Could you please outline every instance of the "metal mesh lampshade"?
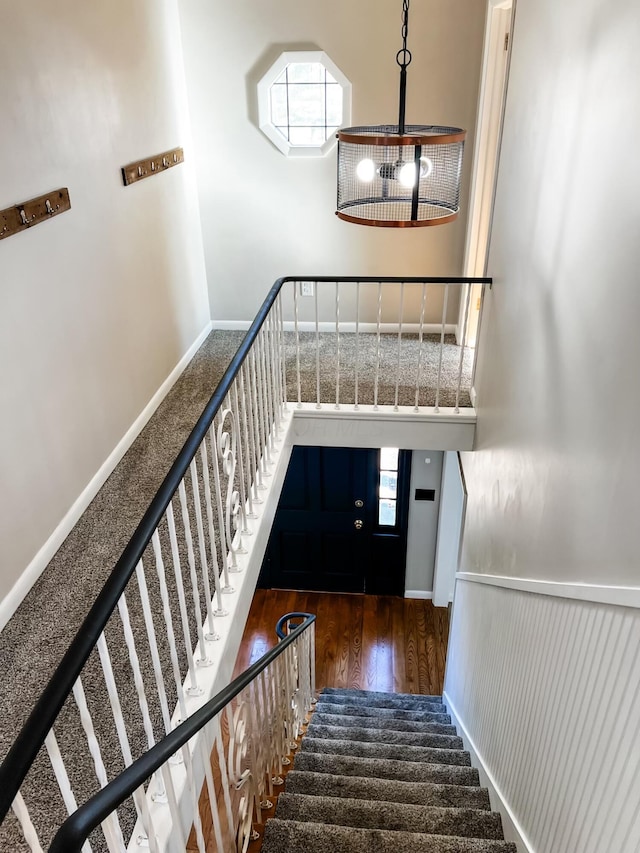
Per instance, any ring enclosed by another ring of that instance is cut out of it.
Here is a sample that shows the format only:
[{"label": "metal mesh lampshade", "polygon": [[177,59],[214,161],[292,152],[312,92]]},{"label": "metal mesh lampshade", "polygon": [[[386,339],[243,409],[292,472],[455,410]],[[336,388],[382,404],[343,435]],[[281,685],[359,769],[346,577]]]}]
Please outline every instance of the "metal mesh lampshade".
[{"label": "metal mesh lampshade", "polygon": [[338,181],[337,216],[346,221],[364,225],[394,227],[426,226],[446,223],[456,219],[459,209],[460,183],[465,131],[458,128],[435,126],[405,125],[402,134],[398,125],[384,125],[346,128],[338,132]]}]

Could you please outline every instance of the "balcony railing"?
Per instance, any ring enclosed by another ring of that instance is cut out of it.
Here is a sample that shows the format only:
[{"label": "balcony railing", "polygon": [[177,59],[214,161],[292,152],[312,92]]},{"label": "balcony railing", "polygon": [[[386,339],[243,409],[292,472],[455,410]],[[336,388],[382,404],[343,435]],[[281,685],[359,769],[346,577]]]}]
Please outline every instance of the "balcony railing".
[{"label": "balcony railing", "polygon": [[[0,820],[12,809],[31,850],[42,851],[77,803],[94,800],[125,768],[153,766],[151,781],[131,789],[132,804],[101,817],[101,834],[91,842],[98,849],[119,851],[136,846],[136,827],[142,826],[142,841],[153,849],[159,828],[153,823],[159,809],[165,837],[184,843],[189,826],[194,822],[199,849],[205,851],[198,807],[200,785],[209,764],[209,749],[204,741],[182,750],[182,763],[144,764],[144,755],[168,756],[186,744],[173,738],[179,719],[184,725],[207,705],[203,686],[221,661],[219,635],[229,635],[228,616],[245,555],[254,547],[253,532],[287,418],[295,407],[383,407],[439,410],[446,395],[453,412],[460,411],[466,353],[453,342],[449,310],[456,307],[452,294],[464,293],[462,341],[469,312],[469,284],[486,284],[490,279],[288,278],[275,282],[222,379],[6,757],[0,769]],[[445,368],[447,347],[452,347],[454,371]],[[303,284],[311,286],[312,298],[300,296]],[[432,307],[440,321],[430,320]]]}]

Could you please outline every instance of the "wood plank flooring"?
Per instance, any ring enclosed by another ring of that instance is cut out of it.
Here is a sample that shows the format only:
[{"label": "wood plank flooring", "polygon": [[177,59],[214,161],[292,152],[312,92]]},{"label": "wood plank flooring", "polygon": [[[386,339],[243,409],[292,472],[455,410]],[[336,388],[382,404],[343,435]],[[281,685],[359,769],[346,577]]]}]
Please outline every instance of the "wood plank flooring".
[{"label": "wood plank flooring", "polygon": [[[431,602],[383,596],[298,592],[282,590],[256,590],[236,662],[234,678],[276,644],[275,626],[280,616],[293,611],[316,613],[316,683],[318,691],[325,687],[344,687],[406,693],[442,694],[449,622],[447,609],[433,607]],[[216,850],[206,785],[200,803],[207,853],[212,853]],[[260,853],[264,825],[257,826],[261,838],[250,844],[248,853]],[[193,830],[187,845],[187,853],[197,853],[198,847]],[[279,788],[272,798],[274,807],[263,814],[263,821],[274,814]],[[218,780],[216,785],[218,804],[223,803]],[[224,809],[219,807],[221,822],[226,826]],[[223,720],[223,738],[227,743],[227,732]]]},{"label": "wood plank flooring", "polygon": [[448,629],[448,609],[434,608],[431,602],[387,596],[296,592],[281,590],[256,590],[237,660],[235,675],[239,674],[276,643],[275,624],[284,613],[298,610],[316,614],[316,687],[344,687],[394,692],[440,694],[443,688]]}]

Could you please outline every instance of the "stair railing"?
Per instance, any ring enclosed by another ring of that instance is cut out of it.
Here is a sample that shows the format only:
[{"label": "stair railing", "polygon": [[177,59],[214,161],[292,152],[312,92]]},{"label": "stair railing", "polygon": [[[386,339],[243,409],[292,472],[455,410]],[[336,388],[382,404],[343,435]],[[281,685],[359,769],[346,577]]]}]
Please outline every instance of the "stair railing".
[{"label": "stair railing", "polygon": [[[90,800],[74,812],[58,831],[48,853],[80,853],[91,832],[106,821],[127,798],[135,795],[149,778],[163,769],[171,770],[171,761],[187,748],[188,742],[205,730],[214,760],[205,766],[206,796],[200,797],[200,809],[207,810],[212,829],[205,849],[225,853],[235,848],[241,853],[247,849],[249,842],[260,836],[254,825],[262,823],[262,811],[271,808],[274,788],[283,784],[283,767],[291,762],[288,756],[295,748],[314,698],[315,659],[314,654],[315,614],[294,614],[305,618],[295,629],[200,709],[131,765]],[[159,841],[149,836],[149,846],[153,849]]]},{"label": "stair railing", "polygon": [[[256,517],[277,450],[287,406],[283,382],[281,280],[274,284],[219,384],[0,767],[0,822],[12,808],[31,851],[41,851],[53,819],[59,824],[76,809],[77,803],[108,783],[118,765],[126,766],[205,704],[203,684],[220,662],[215,645],[221,633],[231,629],[224,623],[242,555],[251,547],[247,520]],[[152,802],[163,806],[177,834],[183,823],[186,800],[196,827],[199,848],[204,853],[202,831],[198,824],[198,797],[204,757],[184,752],[181,788],[164,766],[149,783]],[[153,848],[154,829],[145,788],[134,794],[135,811],[127,815],[124,829],[115,811],[104,820],[102,846],[120,853],[136,818]],[[79,762],[92,767],[96,775],[90,785],[74,771]],[[114,665],[115,644],[126,650],[127,664]]]},{"label": "stair railing", "polygon": [[[425,405],[425,389],[433,391],[434,412],[441,406],[443,351],[447,334],[451,290],[466,293],[462,341],[469,314],[469,285],[490,283],[490,279],[331,277],[285,277],[274,283],[223,377],[0,767],[0,822],[12,807],[31,850],[40,852],[52,818],[53,801],[60,802],[60,813],[75,813],[77,802],[110,783],[113,761],[127,767],[206,703],[203,684],[220,659],[215,643],[224,629],[234,578],[251,543],[249,524],[257,516],[287,418],[287,399],[304,406],[305,322],[311,324],[313,406],[342,407],[344,386],[351,383],[356,393],[351,406],[382,405],[383,370],[391,375],[391,401],[397,410],[407,375],[416,412]],[[151,797],[143,787],[134,796],[135,809],[122,826],[115,812],[103,824],[108,851],[121,851],[132,821],[138,821],[150,839],[155,838],[148,801],[164,806],[171,824],[179,828],[184,822],[185,801],[189,801],[201,851],[203,834],[197,825],[199,786],[204,758],[187,754],[181,788],[164,767],[150,781]],[[79,762],[93,766],[95,777],[91,791],[77,790],[78,774],[68,770]],[[382,338],[395,335],[394,370],[381,368]],[[465,347],[459,347],[459,369],[451,401],[458,412]],[[106,731],[97,726],[94,702],[99,701],[112,717]],[[429,305],[443,305],[436,328],[427,323]],[[311,285],[313,311],[306,321],[308,304],[300,294],[303,284]],[[52,778],[58,789],[37,791],[40,774]],[[411,334],[417,361],[409,366],[404,345]],[[344,347],[347,340],[354,345],[353,363],[346,368]],[[114,664],[115,645],[126,650],[127,664]],[[439,343],[429,356],[426,345],[429,334]],[[363,357],[365,340],[370,354],[373,339],[373,363]],[[364,378],[370,379],[365,399]]]}]

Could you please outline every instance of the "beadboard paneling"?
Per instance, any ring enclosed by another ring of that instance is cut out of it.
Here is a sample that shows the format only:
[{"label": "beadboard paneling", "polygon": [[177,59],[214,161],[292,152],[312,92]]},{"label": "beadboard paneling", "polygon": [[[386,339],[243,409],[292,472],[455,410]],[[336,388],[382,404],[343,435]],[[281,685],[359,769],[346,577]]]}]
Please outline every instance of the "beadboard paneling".
[{"label": "beadboard paneling", "polygon": [[537,594],[457,579],[445,691],[473,741],[478,754],[530,848],[534,853],[636,853],[640,848],[640,612],[635,609]]}]

